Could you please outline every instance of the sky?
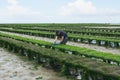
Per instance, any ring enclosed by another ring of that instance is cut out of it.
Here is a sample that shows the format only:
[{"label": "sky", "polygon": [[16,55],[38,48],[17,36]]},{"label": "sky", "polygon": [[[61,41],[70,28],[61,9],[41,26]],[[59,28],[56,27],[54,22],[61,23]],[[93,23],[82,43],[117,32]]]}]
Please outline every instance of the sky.
[{"label": "sky", "polygon": [[120,0],[0,0],[0,23],[120,23]]}]

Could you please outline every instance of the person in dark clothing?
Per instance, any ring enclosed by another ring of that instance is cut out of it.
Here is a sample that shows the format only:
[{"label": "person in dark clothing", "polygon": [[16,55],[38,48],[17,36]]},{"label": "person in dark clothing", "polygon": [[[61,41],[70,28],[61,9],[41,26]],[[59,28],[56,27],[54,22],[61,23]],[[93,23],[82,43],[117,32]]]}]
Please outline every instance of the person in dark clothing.
[{"label": "person in dark clothing", "polygon": [[66,44],[68,40],[68,36],[67,33],[61,30],[57,30],[56,33],[56,35],[54,43],[57,43],[55,42],[59,39],[57,38],[61,38],[60,43],[57,44]]}]

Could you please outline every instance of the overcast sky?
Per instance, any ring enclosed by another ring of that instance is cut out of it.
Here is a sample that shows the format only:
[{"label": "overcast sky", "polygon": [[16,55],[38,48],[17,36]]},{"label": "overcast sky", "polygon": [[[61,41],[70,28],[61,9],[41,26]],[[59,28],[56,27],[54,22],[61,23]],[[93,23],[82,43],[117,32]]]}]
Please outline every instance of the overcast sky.
[{"label": "overcast sky", "polygon": [[120,23],[120,0],[0,0],[0,23]]}]

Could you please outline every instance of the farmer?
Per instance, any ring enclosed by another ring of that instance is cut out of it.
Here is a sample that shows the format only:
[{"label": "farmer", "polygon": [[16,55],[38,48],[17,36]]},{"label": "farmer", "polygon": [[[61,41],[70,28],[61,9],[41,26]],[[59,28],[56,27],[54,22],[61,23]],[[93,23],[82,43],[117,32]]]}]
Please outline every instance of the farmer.
[{"label": "farmer", "polygon": [[[65,44],[67,43],[68,39],[67,33],[61,30],[57,30],[56,32],[56,36],[55,39],[54,44]],[[60,41],[61,42],[57,43],[57,41],[60,37]]]}]

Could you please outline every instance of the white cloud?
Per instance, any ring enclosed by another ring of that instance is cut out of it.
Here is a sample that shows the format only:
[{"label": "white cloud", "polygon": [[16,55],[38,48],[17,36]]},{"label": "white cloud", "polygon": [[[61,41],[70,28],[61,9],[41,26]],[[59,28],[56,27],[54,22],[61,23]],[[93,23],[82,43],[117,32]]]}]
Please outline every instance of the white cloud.
[{"label": "white cloud", "polygon": [[8,10],[9,14],[14,15],[27,15],[28,13],[29,11],[30,13],[30,10],[24,6],[20,5],[18,1],[19,0],[8,0],[6,1],[10,4],[5,8]]},{"label": "white cloud", "polygon": [[5,7],[4,8],[0,8],[0,13],[1,11],[0,16],[0,18],[9,18],[7,19],[12,18],[18,17],[21,16],[19,17],[24,16],[22,17],[26,16],[29,17],[27,16],[32,16],[41,15],[41,13],[36,11],[31,10],[33,9],[27,8],[27,7],[20,4],[19,1],[20,0],[7,0],[5,1],[9,4]]},{"label": "white cloud", "polygon": [[11,5],[7,6],[7,10],[11,13],[9,14],[18,15],[26,15],[29,11],[29,9],[23,6],[15,4],[16,5]]},{"label": "white cloud", "polygon": [[100,8],[97,10],[97,14],[102,16],[106,15],[107,16],[118,16],[119,15],[120,17],[120,10],[110,8],[106,8],[102,9],[104,8]]},{"label": "white cloud", "polygon": [[84,15],[88,15],[96,13],[96,7],[91,3],[93,2],[82,0],[76,0],[76,1],[68,3],[67,5],[61,7],[60,12],[60,14],[65,16],[68,15],[79,14]]},{"label": "white cloud", "polygon": [[19,2],[16,0],[7,0],[8,3],[14,5],[18,4]]},{"label": "white cloud", "polygon": [[80,0],[75,0],[74,2],[70,2],[60,8],[59,11],[60,15],[65,16],[84,16],[82,15],[87,16],[85,15],[89,16],[87,15],[94,16],[114,16],[119,15],[120,17],[120,10],[108,8],[99,8],[93,5],[94,4],[90,1]]}]

